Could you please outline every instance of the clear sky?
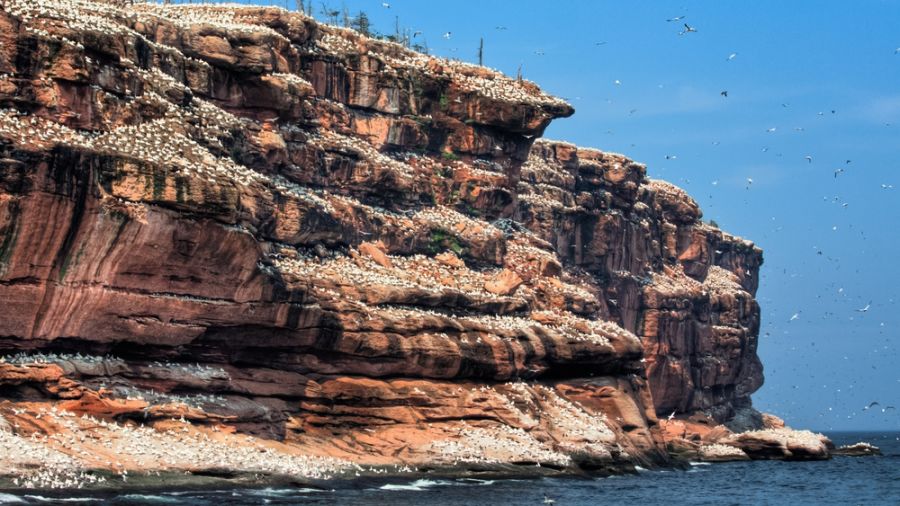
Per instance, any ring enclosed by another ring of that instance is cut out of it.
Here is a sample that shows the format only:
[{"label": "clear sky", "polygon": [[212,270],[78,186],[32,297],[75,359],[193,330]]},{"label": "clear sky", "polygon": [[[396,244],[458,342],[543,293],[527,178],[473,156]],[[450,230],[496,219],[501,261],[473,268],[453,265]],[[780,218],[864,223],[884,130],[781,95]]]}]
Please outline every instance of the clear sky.
[{"label": "clear sky", "polygon": [[[401,26],[420,32],[433,54],[475,62],[479,37],[485,38],[485,64],[513,75],[521,64],[525,77],[574,104],[575,116],[552,123],[545,136],[625,154],[648,165],[649,174],[684,187],[723,229],[754,241],[766,251],[758,297],[763,315],[760,350],[767,381],[753,399],[759,409],[777,414],[794,426],[825,430],[900,430],[900,410],[880,411],[886,405],[900,406],[898,255],[900,237],[900,1],[763,0],[745,1],[511,1],[331,0],[328,6],[366,12],[376,30],[392,34],[397,19]],[[684,21],[697,30],[680,36]],[[323,2],[314,3],[318,20]],[[872,400],[881,405],[863,411]],[[284,0],[255,1],[282,5]]]}]

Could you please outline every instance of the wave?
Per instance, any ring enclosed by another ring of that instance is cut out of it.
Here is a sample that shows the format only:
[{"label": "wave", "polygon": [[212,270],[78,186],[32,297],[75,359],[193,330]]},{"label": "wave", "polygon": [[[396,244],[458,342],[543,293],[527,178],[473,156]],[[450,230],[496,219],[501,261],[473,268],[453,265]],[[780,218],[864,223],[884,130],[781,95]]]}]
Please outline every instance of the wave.
[{"label": "wave", "polygon": [[24,503],[25,501],[19,497],[11,494],[0,493],[0,504],[11,504]]},{"label": "wave", "polygon": [[242,491],[237,495],[247,495],[267,497],[286,497],[299,494],[310,493],[321,493],[326,491],[321,489],[307,488],[284,488],[280,489],[266,488],[261,489],[249,489]]},{"label": "wave", "polygon": [[139,501],[156,503],[167,504],[173,504],[178,503],[181,501],[173,497],[168,497],[164,495],[134,494],[127,494],[116,497],[120,500],[133,501]]},{"label": "wave", "polygon": [[452,485],[453,482],[429,480],[427,479],[420,479],[408,484],[386,484],[378,488],[381,490],[390,490],[395,491],[399,490],[406,491],[420,491],[430,487],[445,485]]},{"label": "wave", "polygon": [[[474,478],[461,478],[454,481],[453,484],[462,486],[465,485],[470,485],[483,486],[495,484],[495,480],[486,480]],[[508,481],[513,481],[512,479]]]},{"label": "wave", "polygon": [[[65,502],[95,502],[101,500],[97,498],[85,497],[71,497],[67,498],[53,497],[47,497],[36,495],[25,494],[23,497],[40,502],[54,503]],[[25,502],[20,500],[17,502]]]},{"label": "wave", "polygon": [[690,462],[688,463],[692,466],[705,466],[712,465],[708,462]]}]

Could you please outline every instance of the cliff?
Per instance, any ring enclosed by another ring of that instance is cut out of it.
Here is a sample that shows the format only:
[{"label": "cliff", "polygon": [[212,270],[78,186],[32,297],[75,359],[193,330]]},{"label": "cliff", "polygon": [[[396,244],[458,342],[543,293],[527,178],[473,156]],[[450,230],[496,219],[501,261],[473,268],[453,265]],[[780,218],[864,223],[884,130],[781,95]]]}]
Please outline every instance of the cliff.
[{"label": "cliff", "polygon": [[[0,355],[0,452],[31,487],[103,481],[98,472],[170,470],[249,472],[309,479],[397,466],[533,472],[612,471],[667,463],[675,429],[656,418],[673,412],[688,424],[763,427],[749,400],[763,379],[756,351],[760,313],[754,297],[763,253],[752,244],[702,222],[700,208],[684,191],[647,178],[644,166],[621,155],[539,139],[551,120],[573,114],[573,107],[536,87],[483,67],[431,57],[277,8],[146,4],[124,7],[100,1],[0,0]],[[45,474],[28,471],[35,461],[54,462]]]}]

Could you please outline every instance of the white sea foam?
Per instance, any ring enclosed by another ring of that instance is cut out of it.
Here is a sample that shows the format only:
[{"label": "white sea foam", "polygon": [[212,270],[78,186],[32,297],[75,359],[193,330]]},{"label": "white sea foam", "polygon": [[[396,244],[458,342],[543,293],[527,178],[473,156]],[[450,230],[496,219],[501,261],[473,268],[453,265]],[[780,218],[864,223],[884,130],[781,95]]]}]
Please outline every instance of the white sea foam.
[{"label": "white sea foam", "polygon": [[129,501],[137,501],[158,503],[165,504],[173,504],[178,503],[181,501],[173,497],[168,497],[161,495],[135,494],[126,494],[128,495],[119,496],[118,499]]},{"label": "white sea foam", "polygon": [[485,480],[473,478],[463,478],[453,482],[454,485],[474,485],[479,486],[492,485],[496,480]]},{"label": "white sea foam", "polygon": [[[86,497],[72,497],[66,498],[52,497],[48,497],[36,495],[29,495],[31,494],[22,496],[25,498],[40,502],[52,503],[67,502],[95,502],[99,500],[98,498]],[[20,500],[19,502],[24,502]]]},{"label": "white sea foam", "polygon": [[420,491],[430,487],[453,484],[452,482],[428,480],[426,479],[420,479],[408,484],[388,484],[378,487],[382,490],[393,490],[416,491]]},{"label": "white sea foam", "polygon": [[286,488],[280,489],[264,488],[262,489],[253,489],[245,491],[250,495],[268,497],[280,497],[306,493],[319,493],[325,490],[309,488]]}]

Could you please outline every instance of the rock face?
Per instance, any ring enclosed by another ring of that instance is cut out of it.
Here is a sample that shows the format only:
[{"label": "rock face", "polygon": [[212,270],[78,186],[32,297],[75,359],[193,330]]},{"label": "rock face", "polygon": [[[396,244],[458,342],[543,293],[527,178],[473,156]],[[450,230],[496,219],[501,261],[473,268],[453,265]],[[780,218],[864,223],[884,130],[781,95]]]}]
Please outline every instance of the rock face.
[{"label": "rock face", "polygon": [[[516,465],[609,470],[664,463],[668,458],[657,415],[702,413],[716,424],[750,409],[750,395],[763,381],[756,349],[760,310],[754,298],[762,256],[758,247],[702,222],[698,204],[676,186],[646,178],[645,167],[623,156],[538,138],[552,119],[573,114],[571,106],[526,81],[516,81],[486,68],[430,57],[276,8],[141,4],[127,8],[99,1],[64,0],[49,8],[31,0],[1,0],[0,21],[0,353],[8,356],[0,367],[0,414],[22,434],[94,430],[82,425],[37,423],[41,416],[89,415],[109,423],[155,425],[165,434],[173,417],[189,422],[192,431],[238,431],[292,454],[317,456],[328,470],[346,465]],[[103,467],[102,461],[80,461],[74,445],[52,447],[77,469]],[[309,476],[302,464],[286,468],[233,463],[232,468]],[[127,460],[133,469],[185,467],[161,458]],[[710,459],[724,452],[711,446]]]}]

